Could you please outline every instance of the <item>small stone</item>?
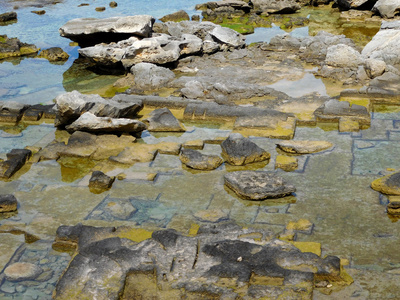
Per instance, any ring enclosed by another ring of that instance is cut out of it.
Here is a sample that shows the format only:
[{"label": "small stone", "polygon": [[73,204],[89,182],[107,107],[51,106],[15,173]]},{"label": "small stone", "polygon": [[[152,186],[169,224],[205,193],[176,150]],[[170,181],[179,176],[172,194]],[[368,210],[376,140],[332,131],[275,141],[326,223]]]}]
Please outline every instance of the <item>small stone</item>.
[{"label": "small stone", "polygon": [[77,6],[79,7],[88,6],[91,4],[87,3],[82,3]]},{"label": "small stone", "polygon": [[180,11],[167,15],[166,15],[159,19],[163,22],[167,22],[170,21],[176,22],[185,21],[189,21],[190,19],[189,15],[183,10],[180,10]]},{"label": "small stone", "polygon": [[298,159],[295,157],[290,156],[278,155],[276,159],[275,165],[275,169],[279,168],[283,170],[288,172],[291,171],[296,170],[298,166]]},{"label": "small stone", "polygon": [[39,266],[29,263],[22,262],[18,262],[11,265],[7,267],[4,271],[7,280],[12,281],[32,280],[38,277],[43,271]]},{"label": "small stone", "polygon": [[112,0],[109,4],[110,7],[113,8],[117,7],[118,6],[117,2],[113,1]]},{"label": "small stone", "polygon": [[110,189],[115,179],[115,177],[113,177],[107,176],[107,175],[100,171],[94,171],[89,181],[89,188],[93,189],[104,190]]},{"label": "small stone", "polygon": [[69,56],[67,53],[62,50],[62,48],[58,47],[53,47],[51,48],[42,50],[38,56],[40,58],[44,58],[50,61],[51,62],[59,61],[63,61],[68,60]]},{"label": "small stone", "polygon": [[10,194],[5,194],[7,195],[0,195],[0,213],[7,212],[16,211],[17,209],[17,200],[14,195]]},{"label": "small stone", "polygon": [[[400,172],[396,172],[396,173],[391,174],[375,180],[371,183],[371,188],[386,195],[395,195],[399,196],[400,194]],[[397,201],[392,201],[395,202]]]},{"label": "small stone", "polygon": [[113,216],[117,218],[122,220],[126,220],[130,218],[132,214],[136,212],[137,210],[131,203],[128,199],[122,199],[117,202],[110,202],[103,210],[107,211]]},{"label": "small stone", "polygon": [[39,15],[43,15],[47,12],[44,10],[39,10],[35,11],[31,11],[31,12],[36,14]]},{"label": "small stone", "polygon": [[400,215],[400,202],[396,201],[392,201],[394,202],[390,202],[387,206],[387,213],[393,215]]},{"label": "small stone", "polygon": [[215,223],[228,219],[229,214],[227,210],[217,209],[210,209],[206,210],[202,210],[197,212],[194,216],[198,219],[202,221],[210,222]]},{"label": "small stone", "polygon": [[104,7],[96,7],[95,10],[99,12],[105,11],[107,9]]},{"label": "small stone", "polygon": [[219,167],[223,162],[222,158],[216,155],[205,155],[196,150],[190,149],[183,149],[180,155],[180,159],[182,163],[191,168],[201,170],[213,170]]},{"label": "small stone", "polygon": [[0,22],[5,22],[17,20],[17,13],[15,12],[5,12],[7,13],[0,14]]},{"label": "small stone", "polygon": [[198,21],[196,22],[200,21],[200,15],[193,15],[191,19],[193,20],[191,21]]}]

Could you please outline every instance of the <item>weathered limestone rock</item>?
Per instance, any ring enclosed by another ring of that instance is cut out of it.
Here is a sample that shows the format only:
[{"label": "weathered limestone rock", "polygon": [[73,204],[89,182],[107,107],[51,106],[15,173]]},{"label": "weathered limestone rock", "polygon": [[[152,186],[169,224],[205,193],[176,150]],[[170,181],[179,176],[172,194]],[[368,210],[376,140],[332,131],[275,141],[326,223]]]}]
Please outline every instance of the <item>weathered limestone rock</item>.
[{"label": "weathered limestone rock", "polygon": [[7,212],[16,211],[17,209],[18,202],[14,195],[10,194],[6,194],[8,195],[0,195],[0,213]]},{"label": "weathered limestone rock", "polygon": [[263,149],[258,146],[247,138],[245,138],[240,134],[236,133],[231,135],[221,144],[222,152],[222,156],[229,164],[236,165],[244,165],[250,163],[258,162],[267,160],[270,158],[270,154]]},{"label": "weathered limestone rock", "polygon": [[90,189],[99,190],[105,190],[110,189],[115,179],[115,177],[111,177],[107,175],[100,171],[94,171],[89,181],[89,187]]},{"label": "weathered limestone rock", "polygon": [[343,44],[331,45],[333,46],[328,47],[326,56],[325,63],[330,66],[344,68],[344,67],[351,68],[357,68],[363,61],[360,53],[353,48],[347,45]]},{"label": "weathered limestone rock", "polygon": [[137,210],[131,203],[129,200],[125,199],[119,199],[119,201],[117,202],[111,202],[103,209],[108,212],[113,216],[117,218],[122,220],[126,220],[130,218]]},{"label": "weathered limestone rock", "polygon": [[171,21],[176,22],[185,21],[183,20],[189,21],[190,19],[189,15],[184,10],[180,10],[180,11],[170,14],[166,15],[159,19],[163,22],[166,22]]},{"label": "weathered limestone rock", "polygon": [[37,105],[33,105],[27,108],[23,113],[23,120],[28,121],[37,121],[41,119],[41,118],[50,119],[54,119],[55,117],[55,113],[53,109],[54,105],[52,104],[48,105],[44,105],[38,104]]},{"label": "weathered limestone rock", "polygon": [[3,59],[9,57],[16,57],[34,54],[36,54],[40,49],[36,47],[36,46],[32,44],[22,43],[19,39],[15,38],[8,38],[7,35],[0,35],[0,59]]},{"label": "weathered limestone rock", "polygon": [[298,165],[298,160],[296,157],[281,155],[276,156],[275,169],[279,168],[285,171],[289,172],[297,169]]},{"label": "weathered limestone rock", "polygon": [[398,1],[394,0],[378,0],[372,9],[373,12],[377,12],[378,13],[384,18],[394,18],[400,11],[400,4]]},{"label": "weathered limestone rock", "polygon": [[225,185],[232,189],[234,192],[242,198],[252,200],[263,200],[269,198],[280,198],[291,194],[295,192],[296,188],[281,177],[271,172],[259,171],[237,171],[235,172],[229,173],[224,176]]},{"label": "weathered limestone rock", "polygon": [[175,78],[175,74],[167,68],[162,67],[149,63],[139,63],[135,65],[129,70],[134,77],[134,82],[131,88],[134,88],[146,90],[152,90],[160,88],[166,85]]},{"label": "weathered limestone rock", "polygon": [[149,124],[147,129],[150,131],[159,132],[179,132],[186,131],[182,124],[178,121],[168,108],[160,108],[162,109],[157,109],[151,112],[146,120]]},{"label": "weathered limestone rock", "polygon": [[114,17],[103,19],[89,18],[85,18],[70,20],[59,29],[60,35],[70,39],[82,45],[94,45],[103,42],[117,41],[129,38],[131,36],[148,37],[151,32],[153,24],[155,20],[152,16],[146,15],[135,15],[137,16],[118,17]]},{"label": "weathered limestone rock", "polygon": [[22,117],[23,113],[31,106],[28,105],[13,101],[8,101],[0,104],[0,121],[2,122],[15,124],[19,122]]},{"label": "weathered limestone rock", "polygon": [[7,280],[12,281],[34,280],[36,278],[43,272],[42,268],[34,264],[23,262],[18,262],[13,264],[12,264],[5,269],[4,272],[5,275]]},{"label": "weathered limestone rock", "polygon": [[295,141],[292,140],[288,141],[283,141],[277,144],[277,147],[285,152],[296,154],[307,154],[320,152],[326,150],[327,150],[333,147],[333,144],[327,141]]},{"label": "weathered limestone rock", "polygon": [[375,180],[371,183],[371,188],[375,190],[384,194],[391,195],[400,195],[400,172],[396,172],[396,173],[389,175],[383,177]]},{"label": "weathered limestone rock", "polygon": [[369,59],[365,60],[365,70],[369,78],[373,79],[374,78],[382,75],[385,71],[387,66],[385,62],[381,60],[373,59]]},{"label": "weathered limestone rock", "polygon": [[253,0],[252,2],[254,6],[253,10],[257,12],[266,13],[272,13],[287,14],[294,13],[302,7],[295,1],[291,0],[282,0],[284,1],[274,0],[271,1],[267,0]]},{"label": "weathered limestone rock", "polygon": [[0,178],[4,179],[8,179],[9,178],[17,172],[18,170],[22,168],[22,167],[30,157],[32,153],[31,152],[30,150],[24,149],[13,149],[11,152],[7,153],[7,160],[3,161],[0,162]]},{"label": "weathered limestone rock", "polygon": [[85,112],[75,121],[71,124],[65,127],[69,132],[82,131],[97,133],[109,132],[118,133],[124,132],[129,133],[137,133],[141,132],[146,129],[146,125],[143,123],[137,120],[122,118],[96,117],[93,113],[89,112]]},{"label": "weathered limestone rock", "polygon": [[3,22],[7,22],[17,20],[17,13],[15,12],[8,12],[0,14],[0,23]]},{"label": "weathered limestone rock", "polygon": [[53,47],[51,48],[42,50],[38,56],[40,58],[44,58],[50,61],[51,62],[61,61],[65,61],[68,60],[69,56],[66,52],[61,49],[63,48],[57,47]]},{"label": "weathered limestone rock", "polygon": [[191,149],[183,149],[181,152],[180,157],[179,157],[182,163],[191,168],[201,170],[213,170],[219,167],[223,162],[223,161],[219,156],[213,155],[205,155],[201,153],[198,151]]},{"label": "weathered limestone rock", "polygon": [[141,100],[135,100],[134,96],[126,96],[118,95],[108,101],[98,95],[86,95],[82,94],[77,91],[73,91],[59,96],[55,100],[56,104],[55,109],[56,113],[55,126],[64,126],[69,124],[76,120],[85,112],[90,112],[98,117],[123,118],[135,118],[138,112],[143,108],[143,104]]},{"label": "weathered limestone rock", "polygon": [[339,6],[340,7],[346,9],[355,9],[360,8],[364,5],[368,5],[368,3],[372,1],[368,0],[337,0],[335,1]]},{"label": "weathered limestone rock", "polygon": [[210,33],[211,36],[218,41],[223,44],[236,48],[244,46],[244,36],[235,31],[229,28],[218,26],[213,29]]}]

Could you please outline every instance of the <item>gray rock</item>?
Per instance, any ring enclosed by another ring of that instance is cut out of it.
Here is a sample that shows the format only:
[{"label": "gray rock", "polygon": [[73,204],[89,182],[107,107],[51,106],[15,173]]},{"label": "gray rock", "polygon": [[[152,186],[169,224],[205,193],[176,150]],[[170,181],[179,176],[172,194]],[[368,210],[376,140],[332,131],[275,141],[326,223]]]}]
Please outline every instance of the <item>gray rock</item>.
[{"label": "gray rock", "polygon": [[296,141],[290,140],[292,141],[283,141],[278,143],[277,146],[279,148],[285,152],[296,154],[307,154],[319,152],[329,149],[333,147],[333,144],[327,141]]},{"label": "gray rock", "polygon": [[141,37],[148,37],[151,32],[153,24],[155,20],[152,16],[146,15],[134,15],[136,16],[114,17],[104,19],[88,18],[83,18],[70,20],[59,29],[60,35],[70,39],[79,43],[82,45],[94,45],[101,42],[114,41],[125,39],[133,35]]},{"label": "gray rock", "polygon": [[372,9],[373,12],[377,12],[378,13],[384,18],[394,18],[396,14],[398,14],[400,10],[400,5],[399,1],[395,0],[378,0]]},{"label": "gray rock", "polygon": [[381,60],[373,59],[369,59],[365,60],[365,70],[368,77],[372,79],[376,77],[381,76],[385,71],[387,66],[385,62]]},{"label": "gray rock", "polygon": [[175,74],[170,70],[166,68],[157,66],[153,64],[147,63],[140,63],[133,66],[130,71],[134,76],[135,78],[133,87],[136,88],[146,90],[151,90],[163,87],[175,78]]},{"label": "gray rock", "polygon": [[363,61],[360,53],[353,48],[347,45],[343,44],[331,45],[333,46],[328,47],[326,56],[325,63],[330,66],[344,68],[344,67],[351,68],[358,68],[359,65],[363,63]]},{"label": "gray rock", "polygon": [[233,30],[229,28],[218,26],[220,27],[215,27],[210,33],[210,34],[214,39],[220,43],[225,44],[231,47],[238,48],[242,48],[245,44],[245,40],[244,36]]},{"label": "gray rock", "polygon": [[224,179],[225,185],[232,189],[236,194],[245,199],[256,200],[263,200],[269,198],[278,198],[286,196],[295,192],[296,188],[292,185],[288,183],[281,177],[271,172],[259,171],[238,171],[225,174]]},{"label": "gray rock", "polygon": [[113,202],[112,205],[108,205],[103,209],[106,211],[116,218],[123,220],[126,220],[130,218],[137,210],[131,203],[129,200],[125,199],[119,199],[118,202]]},{"label": "gray rock", "polygon": [[69,132],[81,131],[97,133],[101,133],[105,132],[110,133],[120,133],[124,132],[129,133],[135,133],[140,132],[146,129],[146,125],[143,123],[137,120],[122,118],[98,117],[90,112],[85,112],[75,121],[71,124],[65,127]]},{"label": "gray rock", "polygon": [[170,14],[166,15],[159,19],[163,22],[173,21],[174,22],[179,22],[185,20],[189,21],[190,19],[189,15],[183,10],[178,10],[180,11]]},{"label": "gray rock", "polygon": [[183,149],[179,157],[182,163],[191,168],[199,170],[213,170],[219,167],[223,162],[223,161],[219,156],[213,155],[206,155],[201,153],[201,152],[191,149]]},{"label": "gray rock", "polygon": [[3,161],[0,162],[0,178],[3,178],[8,179],[24,166],[24,165],[31,155],[32,154],[30,150],[22,149],[13,149],[11,152],[7,153],[7,160]]},{"label": "gray rock", "polygon": [[36,278],[43,272],[42,268],[36,265],[30,263],[24,262],[18,262],[10,265],[4,270],[4,274],[5,274],[7,280],[11,281],[15,281],[32,280]]},{"label": "gray rock", "polygon": [[100,171],[94,171],[89,181],[89,187],[90,189],[101,190],[105,190],[110,189],[115,179],[115,177],[111,177],[107,175]]},{"label": "gray rock", "polygon": [[0,121],[2,122],[9,123],[13,123],[15,124],[20,121],[25,110],[26,110],[31,106],[29,105],[13,101],[8,101],[0,104]]},{"label": "gray rock", "polygon": [[244,165],[250,163],[258,162],[267,160],[270,158],[270,154],[263,149],[258,146],[247,138],[244,138],[239,132],[234,134],[230,134],[226,140],[222,142],[221,146],[222,150],[222,156],[229,164],[236,165]]},{"label": "gray rock", "polygon": [[272,13],[287,14],[294,13],[300,9],[301,7],[296,1],[292,0],[281,0],[283,1],[275,0],[253,0],[252,2],[254,6],[253,10],[257,12],[268,13]]},{"label": "gray rock", "polygon": [[147,129],[150,131],[161,132],[178,132],[185,131],[185,130],[178,120],[175,117],[168,108],[160,108],[162,109],[157,109],[151,112],[146,120],[149,124]]},{"label": "gray rock", "polygon": [[17,13],[15,12],[8,12],[0,14],[0,22],[5,22],[17,20]]},{"label": "gray rock", "polygon": [[5,194],[7,195],[0,195],[0,213],[7,212],[16,211],[18,203],[17,200],[14,195],[10,194]]},{"label": "gray rock", "polygon": [[138,112],[143,108],[143,104],[141,100],[136,100],[131,97],[125,97],[117,96],[108,101],[97,95],[83,95],[77,91],[73,91],[59,96],[55,100],[56,103],[55,108],[56,113],[55,126],[64,126],[71,123],[80,117],[85,112],[90,112],[99,117],[122,118],[132,118],[136,117]]}]

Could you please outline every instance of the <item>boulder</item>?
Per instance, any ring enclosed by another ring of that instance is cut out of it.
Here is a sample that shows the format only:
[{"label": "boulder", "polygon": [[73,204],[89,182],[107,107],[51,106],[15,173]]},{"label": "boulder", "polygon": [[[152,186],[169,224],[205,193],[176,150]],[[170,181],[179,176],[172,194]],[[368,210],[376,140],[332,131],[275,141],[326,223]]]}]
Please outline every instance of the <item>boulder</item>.
[{"label": "boulder", "polygon": [[171,112],[168,108],[161,108],[155,110],[151,112],[146,120],[149,124],[147,129],[150,131],[159,132],[181,132],[186,130],[184,128]]},{"label": "boulder", "polygon": [[134,78],[134,84],[130,87],[133,88],[145,90],[152,90],[164,87],[166,85],[175,78],[175,74],[167,68],[162,67],[149,63],[139,63],[135,65],[130,69],[131,74],[133,74]]},{"label": "boulder", "polygon": [[86,95],[82,94],[77,91],[73,91],[68,93],[60,95],[55,99],[56,104],[55,109],[56,113],[55,126],[64,126],[69,124],[76,120],[85,112],[90,112],[96,116],[100,117],[121,118],[132,118],[136,117],[138,112],[143,109],[143,104],[141,100],[134,99],[134,96],[122,96],[118,95],[108,101],[98,95]]},{"label": "boulder", "polygon": [[372,9],[373,12],[377,12],[378,13],[384,18],[393,18],[400,13],[400,5],[399,1],[395,0],[378,0]]},{"label": "boulder", "polygon": [[381,60],[375,59],[366,59],[365,62],[365,70],[368,77],[372,79],[376,77],[381,76],[385,71],[387,66],[385,62]]},{"label": "boulder", "polygon": [[214,39],[220,43],[236,48],[240,48],[244,46],[245,44],[245,37],[234,30],[226,27],[217,26],[210,33],[210,34]]},{"label": "boulder", "polygon": [[89,181],[89,188],[92,189],[97,190],[101,190],[99,191],[110,189],[115,179],[115,177],[111,177],[107,175],[100,171],[94,171]]},{"label": "boulder", "polygon": [[375,180],[371,183],[371,188],[381,193],[389,195],[400,195],[400,172],[396,172],[396,173],[391,174]]},{"label": "boulder", "polygon": [[349,68],[356,68],[363,63],[362,59],[361,54],[352,47],[344,44],[331,45],[333,46],[328,47],[326,56],[325,63],[330,66],[342,68],[346,67]]},{"label": "boulder", "polygon": [[15,282],[27,280],[33,280],[39,276],[43,271],[41,267],[34,264],[29,263],[25,262],[18,262],[10,265],[4,270],[4,274],[7,280]]},{"label": "boulder", "polygon": [[189,15],[184,10],[180,10],[180,11],[170,14],[166,15],[159,19],[163,22],[171,21],[176,22],[185,21],[183,20],[189,21],[190,19]]},{"label": "boulder", "polygon": [[21,42],[19,39],[15,38],[8,38],[7,35],[0,35],[0,60],[5,58],[12,57],[16,57],[29,55],[36,54],[40,49],[38,48],[34,45]]},{"label": "boulder", "polygon": [[17,200],[14,195],[10,194],[5,194],[7,195],[0,195],[0,213],[7,212],[17,211],[17,207],[18,203]]},{"label": "boulder", "polygon": [[219,156],[215,155],[206,155],[201,153],[201,152],[191,149],[183,149],[179,157],[182,163],[189,167],[190,168],[200,170],[213,170],[219,167],[223,162],[223,161]]},{"label": "boulder", "polygon": [[297,154],[307,154],[320,152],[326,150],[327,150],[333,147],[333,144],[327,141],[295,141],[291,140],[289,141],[283,141],[277,144],[277,147],[283,151],[288,153]]},{"label": "boulder", "polygon": [[226,186],[233,190],[236,194],[242,198],[252,200],[263,200],[269,198],[280,198],[291,194],[295,192],[296,188],[281,177],[271,172],[259,171],[237,171],[229,173],[224,176],[224,181]]},{"label": "boulder", "polygon": [[64,61],[68,60],[69,56],[67,53],[62,50],[62,48],[58,47],[53,47],[51,48],[42,50],[38,56],[40,58],[44,58],[50,61],[51,62]]},{"label": "boulder", "polygon": [[65,127],[69,132],[81,131],[97,133],[136,133],[141,132],[146,129],[146,125],[143,123],[137,120],[122,118],[98,117],[90,112],[85,112],[75,121],[71,124]]},{"label": "boulder", "polygon": [[82,46],[94,45],[103,42],[114,42],[129,38],[130,36],[149,37],[155,20],[152,16],[146,15],[134,15],[136,16],[114,17],[104,19],[88,18],[83,18],[70,20],[59,29],[60,35],[79,43]]},{"label": "boulder", "polygon": [[235,134],[230,134],[228,138],[221,144],[222,152],[222,156],[229,164],[236,165],[241,165],[268,160],[270,158],[270,154],[266,151],[258,146],[247,138],[238,133],[233,133]]},{"label": "boulder", "polygon": [[2,22],[6,22],[13,21],[17,20],[17,13],[15,12],[8,12],[0,14],[0,23]]}]

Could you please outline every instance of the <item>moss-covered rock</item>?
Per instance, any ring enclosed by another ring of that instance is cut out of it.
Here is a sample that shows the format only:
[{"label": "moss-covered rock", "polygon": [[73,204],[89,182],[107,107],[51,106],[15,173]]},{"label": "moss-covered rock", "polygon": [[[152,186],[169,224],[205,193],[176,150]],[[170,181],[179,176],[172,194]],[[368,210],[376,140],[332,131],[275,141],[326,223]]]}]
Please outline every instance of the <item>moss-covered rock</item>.
[{"label": "moss-covered rock", "polygon": [[19,39],[15,38],[8,38],[7,35],[0,35],[0,60],[5,58],[12,57],[16,57],[34,54],[36,54],[40,49],[38,48],[34,45],[21,42]]}]

